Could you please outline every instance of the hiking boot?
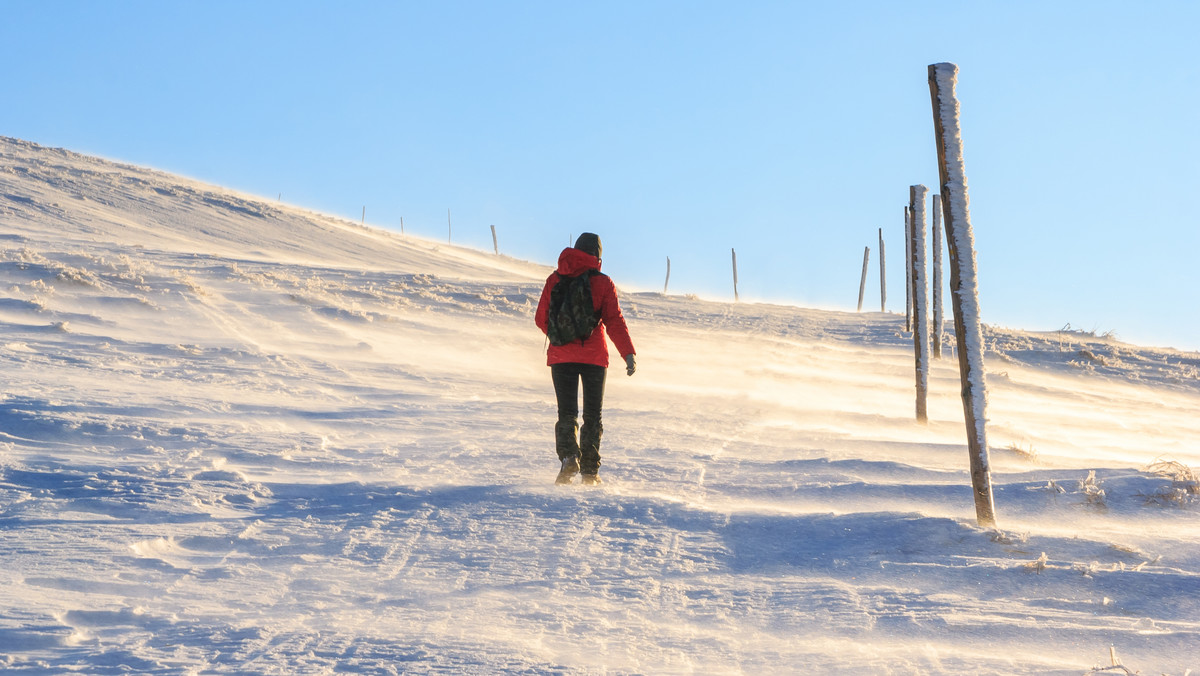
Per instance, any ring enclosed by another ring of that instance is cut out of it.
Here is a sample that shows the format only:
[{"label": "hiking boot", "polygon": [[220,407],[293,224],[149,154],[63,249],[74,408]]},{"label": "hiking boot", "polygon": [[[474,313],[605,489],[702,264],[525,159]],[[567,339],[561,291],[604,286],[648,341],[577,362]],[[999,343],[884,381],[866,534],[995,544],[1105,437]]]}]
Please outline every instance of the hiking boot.
[{"label": "hiking boot", "polygon": [[568,456],[562,460],[562,465],[559,473],[555,481],[556,484],[570,484],[575,475],[580,472],[579,460],[577,456]]},{"label": "hiking boot", "polygon": [[602,483],[602,481],[598,475],[594,473],[586,473],[581,475],[581,483],[584,485],[598,485]]},{"label": "hiking boot", "polygon": [[580,446],[577,438],[578,428],[576,418],[560,418],[555,425],[555,446],[557,455],[560,459],[580,455]]}]

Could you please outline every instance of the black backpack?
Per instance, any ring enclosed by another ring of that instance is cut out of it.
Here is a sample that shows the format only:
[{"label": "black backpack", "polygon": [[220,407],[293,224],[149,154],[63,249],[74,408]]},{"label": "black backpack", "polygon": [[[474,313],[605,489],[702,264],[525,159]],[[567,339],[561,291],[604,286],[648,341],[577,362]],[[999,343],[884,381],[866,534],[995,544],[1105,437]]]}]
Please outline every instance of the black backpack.
[{"label": "black backpack", "polygon": [[590,336],[601,320],[594,306],[590,285],[590,277],[597,271],[589,270],[577,276],[570,277],[559,274],[559,280],[551,291],[547,320],[547,335],[551,344],[557,346],[566,345],[575,341],[583,341]]}]

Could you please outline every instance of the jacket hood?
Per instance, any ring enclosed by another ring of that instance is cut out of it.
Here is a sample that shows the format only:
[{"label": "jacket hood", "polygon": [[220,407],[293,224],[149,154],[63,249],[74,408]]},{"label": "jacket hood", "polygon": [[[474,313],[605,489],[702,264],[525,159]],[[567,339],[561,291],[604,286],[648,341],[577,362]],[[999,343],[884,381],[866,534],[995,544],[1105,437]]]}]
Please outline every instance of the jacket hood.
[{"label": "jacket hood", "polygon": [[579,275],[589,270],[600,270],[601,262],[597,257],[575,248],[569,247],[561,252],[558,262],[557,272],[562,275],[571,277]]},{"label": "jacket hood", "polygon": [[574,244],[574,248],[578,249],[598,258],[602,258],[602,245],[599,236],[593,233],[586,232],[581,234]]}]

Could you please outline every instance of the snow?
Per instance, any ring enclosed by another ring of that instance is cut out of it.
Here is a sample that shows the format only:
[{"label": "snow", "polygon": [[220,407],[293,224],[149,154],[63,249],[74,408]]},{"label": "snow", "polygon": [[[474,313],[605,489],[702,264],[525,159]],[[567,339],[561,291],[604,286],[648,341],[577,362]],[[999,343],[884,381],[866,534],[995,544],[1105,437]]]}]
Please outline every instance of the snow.
[{"label": "snow", "polygon": [[779,673],[1078,674],[1110,663],[1110,647],[1128,667],[1155,674],[1200,669],[1200,513],[1186,476],[1167,477],[1147,468],[1160,457],[1199,467],[1200,354],[1139,347],[1080,332],[1036,333],[982,326],[988,353],[994,489],[1004,532],[976,528],[965,453],[957,369],[948,360],[931,363],[928,426],[912,419],[912,348],[899,315],[724,303],[624,289],[621,300],[640,352],[636,376],[612,373],[606,390],[603,487],[554,487],[553,397],[533,310],[549,267],[377,230],[158,172],[0,138],[0,590],[0,670],[13,673]]}]

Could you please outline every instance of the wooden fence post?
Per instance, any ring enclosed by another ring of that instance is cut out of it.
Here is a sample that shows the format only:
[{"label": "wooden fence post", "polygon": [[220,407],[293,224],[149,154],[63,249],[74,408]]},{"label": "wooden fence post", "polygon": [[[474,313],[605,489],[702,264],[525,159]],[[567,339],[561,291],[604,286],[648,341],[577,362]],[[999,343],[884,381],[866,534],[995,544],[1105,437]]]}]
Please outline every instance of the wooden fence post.
[{"label": "wooden fence post", "polygon": [[882,233],[882,228],[879,228],[879,249],[880,271],[881,299],[881,313],[886,312],[886,301],[887,297],[886,290],[886,267],[884,241]]},{"label": "wooden fence post", "polygon": [[933,357],[940,360],[942,356],[942,340],[944,325],[942,290],[944,285],[942,277],[942,237],[941,232],[942,222],[942,201],[940,195],[932,195],[932,232],[933,236],[932,245],[933,249],[932,262],[932,284],[933,322],[931,334]]},{"label": "wooden fence post", "polygon": [[496,226],[494,224],[490,226],[491,228],[491,232],[493,239],[494,251],[497,256],[499,254],[498,249],[498,243],[496,230]]},{"label": "wooden fence post", "polygon": [[666,259],[666,277],[664,283],[664,289],[663,294],[666,295],[668,290],[669,280],[671,269],[670,259],[669,256]]},{"label": "wooden fence post", "polygon": [[400,219],[400,224],[401,232],[402,236],[405,233],[403,216]]},{"label": "wooden fence post", "polygon": [[858,298],[857,311],[861,312],[864,298],[869,259],[869,247],[865,247],[862,269],[860,284],[860,289]]},{"label": "wooden fence post", "polygon": [[451,212],[449,207],[447,211],[448,223],[448,243],[450,243],[452,238]]},{"label": "wooden fence post", "polygon": [[911,260],[912,256],[911,247],[911,214],[908,206],[905,206],[904,214],[905,220],[905,247],[906,291],[906,331],[912,331],[912,273]]},{"label": "wooden fence post", "polygon": [[929,335],[928,297],[925,260],[926,244],[925,205],[927,189],[924,185],[910,186],[910,228],[912,236],[910,245],[911,257],[910,266],[912,271],[913,329],[916,387],[916,417],[919,423],[928,423],[927,404],[929,365]]},{"label": "wooden fence post", "polygon": [[739,301],[738,293],[737,289],[738,281],[737,269],[736,254],[736,250],[731,248],[732,257],[733,277],[733,281],[735,297],[735,302]]},{"label": "wooden fence post", "polygon": [[995,511],[991,487],[986,428],[987,395],[984,376],[982,327],[980,313],[974,243],[969,214],[969,201],[959,120],[959,106],[955,92],[958,67],[951,63],[939,63],[928,66],[928,79],[932,103],[942,196],[945,208],[944,218],[951,277],[950,281],[970,463],[973,490],[978,524],[983,527],[995,527]]},{"label": "wooden fence post", "polygon": [[361,224],[365,226],[365,206],[364,204],[362,211],[362,217]]}]

